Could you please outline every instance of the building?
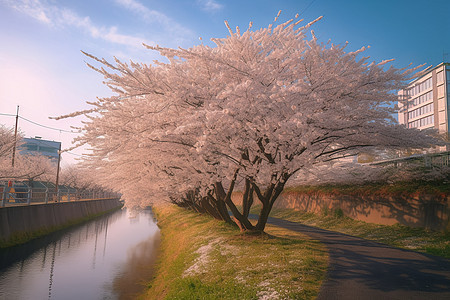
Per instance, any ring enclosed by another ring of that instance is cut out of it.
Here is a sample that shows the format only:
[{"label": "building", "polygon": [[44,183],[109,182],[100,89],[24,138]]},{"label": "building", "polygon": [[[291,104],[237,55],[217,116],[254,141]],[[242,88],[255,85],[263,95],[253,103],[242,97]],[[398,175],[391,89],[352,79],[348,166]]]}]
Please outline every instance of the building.
[{"label": "building", "polygon": [[439,133],[449,133],[450,103],[450,63],[442,63],[428,71],[423,75],[410,83],[407,88],[398,92],[399,98],[404,101],[399,101],[399,107],[398,120],[400,124],[404,124],[408,127],[422,129],[435,128],[439,130]]},{"label": "building", "polygon": [[61,148],[61,142],[52,141],[44,140],[39,137],[33,138],[23,138],[22,143],[19,148],[20,154],[24,155],[29,154],[39,154],[50,158],[51,160],[56,162],[58,159],[58,152]]}]

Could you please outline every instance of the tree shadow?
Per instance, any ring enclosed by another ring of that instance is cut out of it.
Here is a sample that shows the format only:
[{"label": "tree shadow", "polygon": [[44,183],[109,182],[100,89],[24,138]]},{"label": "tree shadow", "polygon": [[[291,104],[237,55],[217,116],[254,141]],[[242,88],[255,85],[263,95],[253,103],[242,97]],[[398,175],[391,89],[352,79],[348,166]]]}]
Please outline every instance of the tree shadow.
[{"label": "tree shadow", "polygon": [[395,248],[382,244],[347,235],[279,219],[271,218],[269,222],[288,229],[302,232],[323,243],[329,248],[330,262],[330,267],[327,275],[328,279],[322,288],[319,298],[326,299],[331,295],[348,289],[347,293],[356,293],[351,289],[382,292],[403,299],[409,299],[416,297],[424,299],[450,299],[450,260],[408,250]]}]

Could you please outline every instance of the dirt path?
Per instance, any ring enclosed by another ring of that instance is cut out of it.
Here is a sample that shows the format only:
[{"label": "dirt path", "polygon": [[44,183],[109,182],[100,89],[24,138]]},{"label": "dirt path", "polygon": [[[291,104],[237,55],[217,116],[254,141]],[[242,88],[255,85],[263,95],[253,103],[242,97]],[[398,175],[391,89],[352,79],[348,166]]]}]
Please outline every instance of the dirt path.
[{"label": "dirt path", "polygon": [[323,300],[336,299],[374,299],[378,300],[397,299],[445,299],[450,300],[450,260],[407,250],[395,248],[382,244],[343,234],[325,230],[275,218],[270,218],[269,223],[306,234],[324,243],[329,248],[330,262],[327,278],[322,286],[317,299]]}]

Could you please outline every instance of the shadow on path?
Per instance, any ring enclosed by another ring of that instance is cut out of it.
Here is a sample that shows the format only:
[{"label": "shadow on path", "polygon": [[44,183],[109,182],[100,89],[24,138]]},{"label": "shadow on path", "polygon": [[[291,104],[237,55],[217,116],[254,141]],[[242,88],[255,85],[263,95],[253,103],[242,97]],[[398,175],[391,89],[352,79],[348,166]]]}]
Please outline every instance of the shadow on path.
[{"label": "shadow on path", "polygon": [[343,234],[300,224],[275,218],[269,218],[269,223],[306,234],[324,243],[329,248],[330,263],[326,281],[322,286],[317,299],[375,299],[379,300],[392,299],[450,299],[450,260],[412,251],[395,248],[382,244]]}]

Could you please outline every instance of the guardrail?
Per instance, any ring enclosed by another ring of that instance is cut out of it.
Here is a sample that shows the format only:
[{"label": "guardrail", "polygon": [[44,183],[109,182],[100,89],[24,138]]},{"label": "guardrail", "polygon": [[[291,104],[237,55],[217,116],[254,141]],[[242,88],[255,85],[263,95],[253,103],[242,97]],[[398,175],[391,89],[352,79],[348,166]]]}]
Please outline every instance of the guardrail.
[{"label": "guardrail", "polygon": [[450,151],[445,151],[447,152],[433,153],[421,154],[413,155],[405,157],[391,159],[372,162],[368,164],[372,165],[383,165],[388,166],[401,167],[405,165],[415,163],[428,169],[432,168],[450,166]]},{"label": "guardrail", "polygon": [[19,185],[8,186],[7,184],[0,184],[0,207],[19,205],[29,205],[39,203],[65,202],[94,199],[118,198],[121,196],[116,193],[109,191],[80,189],[63,186],[59,186],[58,189],[42,185],[42,187],[30,187],[23,183]]}]

